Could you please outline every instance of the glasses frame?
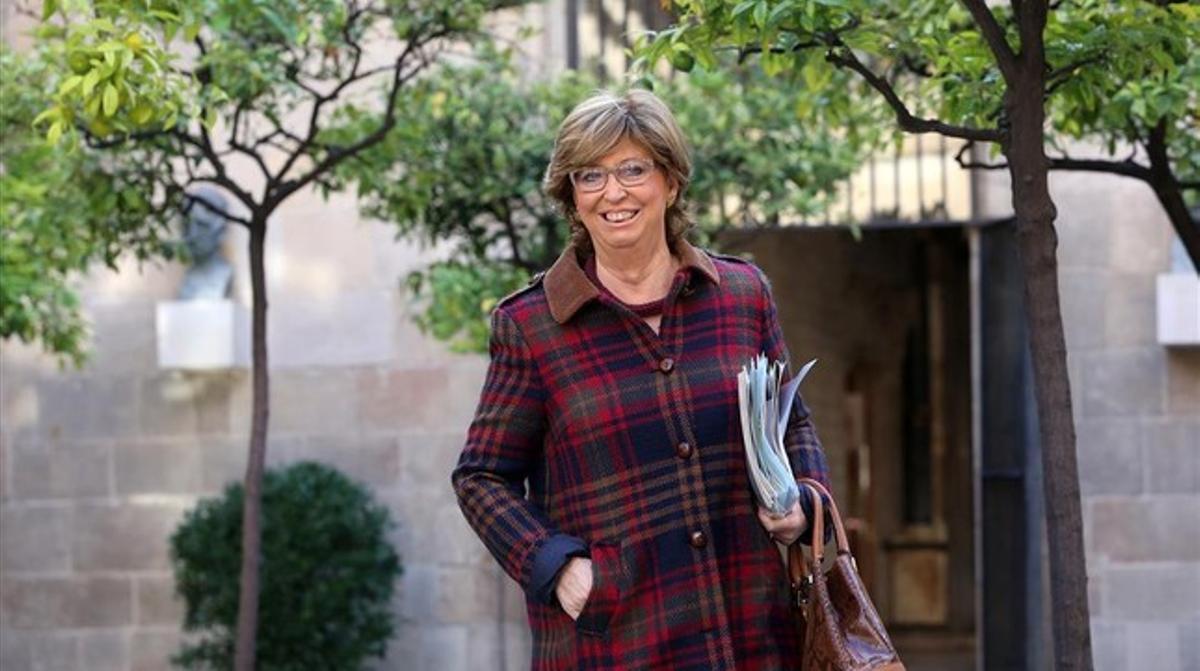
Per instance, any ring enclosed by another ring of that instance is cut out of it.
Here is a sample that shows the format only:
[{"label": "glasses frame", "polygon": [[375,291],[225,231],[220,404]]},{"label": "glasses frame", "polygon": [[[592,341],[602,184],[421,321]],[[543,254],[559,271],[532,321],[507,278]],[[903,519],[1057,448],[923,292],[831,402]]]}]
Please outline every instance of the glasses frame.
[{"label": "glasses frame", "polygon": [[[626,160],[611,168],[607,168],[600,166],[586,166],[569,172],[569,177],[573,187],[582,193],[598,193],[603,191],[608,187],[610,177],[615,178],[622,187],[631,188],[644,184],[649,178],[652,172],[659,167],[657,162],[650,159],[635,158]],[[601,171],[604,175],[604,180],[599,187],[589,189],[581,186],[578,180],[578,173],[592,170]],[[647,168],[645,176],[635,181],[631,182],[622,179],[618,173],[622,168],[631,164],[641,165]]]}]

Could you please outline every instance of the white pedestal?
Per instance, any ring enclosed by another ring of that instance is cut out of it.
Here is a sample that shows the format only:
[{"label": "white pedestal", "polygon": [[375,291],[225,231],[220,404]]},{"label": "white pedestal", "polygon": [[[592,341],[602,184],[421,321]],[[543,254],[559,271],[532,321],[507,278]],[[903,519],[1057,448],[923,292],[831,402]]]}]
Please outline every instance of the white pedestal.
[{"label": "white pedestal", "polygon": [[1159,343],[1165,345],[1181,345],[1200,346],[1200,276],[1193,273],[1172,273],[1157,275],[1157,331]]},{"label": "white pedestal", "polygon": [[161,369],[217,370],[248,366],[250,362],[250,318],[248,310],[243,306],[230,300],[190,300],[186,301],[165,301],[157,304],[156,321],[158,362]]}]

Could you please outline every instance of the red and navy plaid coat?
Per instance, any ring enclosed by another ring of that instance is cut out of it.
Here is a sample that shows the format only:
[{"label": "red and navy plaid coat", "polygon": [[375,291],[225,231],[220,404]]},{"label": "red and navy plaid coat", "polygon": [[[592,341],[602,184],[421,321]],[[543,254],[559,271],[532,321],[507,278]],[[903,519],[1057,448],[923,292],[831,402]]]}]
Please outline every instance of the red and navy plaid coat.
[{"label": "red and navy plaid coat", "polygon": [[[762,271],[744,260],[705,253],[682,241],[677,252],[683,264],[666,299],[659,333],[587,277],[573,248],[569,248],[543,277],[497,305],[492,318],[491,362],[468,438],[452,478],[465,517],[509,575],[526,588],[533,670],[632,669],[756,670],[798,668],[799,657],[780,554],[757,519],[746,467],[737,400],[737,372],[755,354],[786,360],[787,352],[770,289]],[[594,586],[579,619],[572,621],[541,583],[547,560],[559,565],[572,541],[582,545],[593,562]],[[795,473],[829,484],[826,462],[805,404],[798,398],[785,440]]]}]

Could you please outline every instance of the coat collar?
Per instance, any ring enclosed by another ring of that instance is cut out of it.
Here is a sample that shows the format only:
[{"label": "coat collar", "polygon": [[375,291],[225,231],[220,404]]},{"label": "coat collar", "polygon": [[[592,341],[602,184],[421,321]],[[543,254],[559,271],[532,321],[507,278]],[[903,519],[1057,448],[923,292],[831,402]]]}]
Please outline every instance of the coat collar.
[{"label": "coat collar", "polygon": [[[557,260],[545,274],[543,283],[552,317],[560,324],[567,322],[583,305],[600,295],[600,290],[593,285],[580,265],[574,245],[569,244]],[[715,284],[719,285],[720,278],[715,266],[709,256],[697,249],[682,238],[677,245],[678,257],[682,263],[682,267],[697,270],[706,276]]]}]

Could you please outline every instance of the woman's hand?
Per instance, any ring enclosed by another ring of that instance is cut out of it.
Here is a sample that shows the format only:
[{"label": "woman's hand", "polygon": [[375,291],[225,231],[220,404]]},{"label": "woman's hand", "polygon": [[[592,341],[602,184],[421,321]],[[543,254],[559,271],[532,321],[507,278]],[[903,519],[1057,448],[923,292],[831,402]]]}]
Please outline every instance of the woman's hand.
[{"label": "woman's hand", "polygon": [[789,546],[798,540],[801,534],[807,529],[808,521],[800,506],[798,500],[784,517],[774,517],[761,507],[756,510],[761,523],[773,540],[784,545]]},{"label": "woman's hand", "polygon": [[571,557],[559,575],[556,587],[556,594],[559,602],[563,609],[573,620],[577,619],[585,605],[593,584],[593,573],[591,560],[583,557]]}]

